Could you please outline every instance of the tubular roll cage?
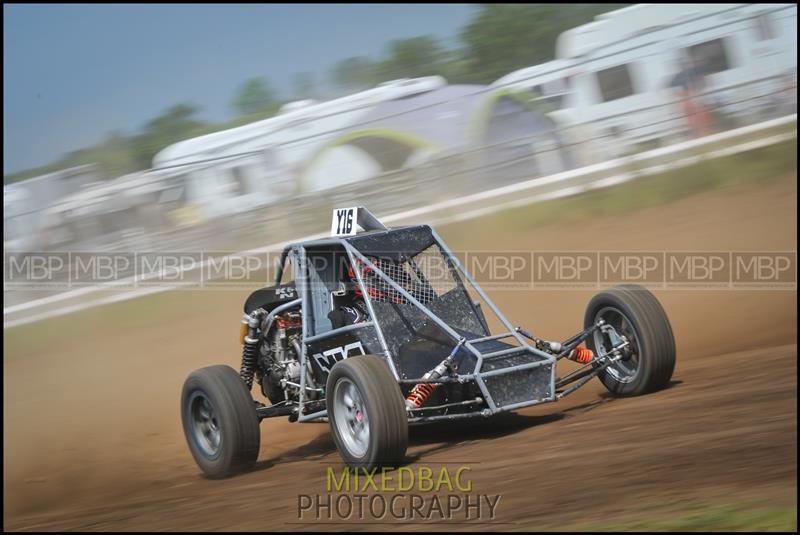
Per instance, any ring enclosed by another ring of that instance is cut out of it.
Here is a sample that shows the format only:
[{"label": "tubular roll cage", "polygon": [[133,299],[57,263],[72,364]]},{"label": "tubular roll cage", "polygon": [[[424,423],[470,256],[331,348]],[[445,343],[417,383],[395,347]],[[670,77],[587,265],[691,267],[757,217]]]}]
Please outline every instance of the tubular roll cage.
[{"label": "tubular roll cage", "polygon": [[[427,416],[409,416],[409,423],[416,423],[491,415],[560,399],[578,389],[620,356],[616,353],[622,346],[615,347],[605,355],[575,370],[563,378],[555,378],[557,361],[569,355],[571,351],[605,324],[602,320],[564,341],[560,353],[555,355],[544,352],[526,341],[537,339],[523,329],[512,325],[433,229],[425,224],[420,226],[430,230],[434,243],[439,247],[458,285],[464,286],[454,270],[460,272],[506,328],[506,332],[467,340],[383,271],[344,238],[330,238],[292,244],[285,247],[281,255],[275,281],[276,286],[280,284],[287,258],[291,254],[299,298],[278,306],[266,315],[262,324],[266,326],[263,332],[267,333],[276,315],[299,305],[303,311],[309,310],[311,301],[307,255],[307,247],[338,246],[343,248],[352,266],[356,259],[363,263],[387,284],[439,326],[454,341],[453,354],[462,344],[477,360],[474,372],[432,379],[404,379],[400,377],[375,312],[360,269],[353,270],[372,320],[345,326],[314,335],[309,335],[308,314],[301,314],[302,338],[300,360],[300,385],[296,419],[301,422],[325,418],[328,410],[318,408],[324,400],[308,400],[306,380],[309,365],[308,344],[336,336],[349,331],[374,326],[381,349],[381,354],[399,384],[414,385],[421,383],[435,384],[475,382],[483,396],[470,400],[431,407],[422,407],[410,411],[416,413],[453,407],[487,403],[488,407],[470,412]],[[536,399],[500,406],[496,404],[485,384],[484,378],[540,367],[551,364],[549,395]],[[532,353],[542,360],[481,372],[484,359],[525,351]],[[483,353],[474,345],[481,342],[494,341],[513,337],[519,345],[512,348]],[[258,409],[260,418],[290,414],[295,411],[286,405],[281,407],[275,405]],[[307,406],[313,410],[306,413]],[[559,391],[570,384],[569,388]]]}]

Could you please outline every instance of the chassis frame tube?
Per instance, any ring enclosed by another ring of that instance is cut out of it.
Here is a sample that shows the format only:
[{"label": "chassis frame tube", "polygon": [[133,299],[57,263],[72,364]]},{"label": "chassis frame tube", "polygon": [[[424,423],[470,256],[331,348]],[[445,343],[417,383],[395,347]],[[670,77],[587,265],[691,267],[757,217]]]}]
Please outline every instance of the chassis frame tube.
[{"label": "chassis frame tube", "polygon": [[459,413],[444,415],[437,415],[409,418],[409,423],[423,423],[436,421],[440,421],[481,417],[489,417],[500,413],[513,411],[518,409],[550,402],[556,399],[547,399],[531,400],[494,408],[495,409],[487,408],[481,410],[464,413]]},{"label": "chassis frame tube", "polygon": [[612,359],[607,359],[579,379],[572,380],[577,382],[565,390],[556,395],[557,399],[561,399],[574,392],[596,376],[612,362]]},{"label": "chassis frame tube", "polygon": [[[458,342],[462,337],[445,322],[387,275],[364,255],[345,242],[345,247],[349,251],[401,295],[418,308],[455,341]],[[469,282],[481,296],[509,330],[508,332],[521,344],[508,352],[521,351],[527,351],[542,358],[538,365],[549,363],[554,364],[556,360],[553,356],[539,350],[527,343],[519,334],[514,332],[514,328],[491,301],[483,291],[459,263],[457,267],[467,277]],[[475,356],[477,361],[473,374],[475,381],[491,410],[496,410],[497,406],[482,378],[484,374],[480,372],[485,355],[474,346],[468,339],[463,345]],[[446,260],[452,258],[455,262],[459,262],[441,241],[431,228],[435,241],[445,254]],[[509,373],[534,366],[526,365],[521,366],[513,366],[500,371]],[[553,366],[550,379],[551,387],[555,384],[555,366]],[[554,388],[551,388],[551,394],[549,401],[555,400]],[[360,270],[354,270],[358,276]],[[362,287],[362,291],[366,289]]]},{"label": "chassis frame tube", "polygon": [[515,336],[510,332],[500,333],[500,334],[483,337],[470,340],[470,342],[474,344],[489,341],[497,340]]},{"label": "chassis frame tube", "polygon": [[484,409],[479,411],[464,413],[459,413],[443,415],[437,415],[413,417],[409,417],[408,421],[410,425],[418,424],[441,421],[449,421],[482,417],[486,418],[491,416],[495,413],[489,409]]},{"label": "chassis frame tube", "polygon": [[259,421],[268,418],[283,416],[288,416],[297,410],[297,405],[290,405],[286,405],[262,407],[256,407],[256,411]]},{"label": "chassis frame tube", "polygon": [[309,305],[307,264],[306,260],[305,249],[301,247],[299,249],[299,260],[293,255],[293,261],[296,260],[295,265],[295,272],[300,275],[301,286],[300,288],[302,303],[302,307],[301,322],[303,342],[301,345],[300,366],[300,389],[298,401],[298,420],[303,422],[303,412],[306,394],[305,392],[307,369],[308,364],[307,355],[307,346],[305,339],[308,333],[308,314],[310,310]]},{"label": "chassis frame tube", "polygon": [[562,350],[555,358],[559,360],[567,356],[579,345],[584,341],[605,323],[602,319],[591,326],[572,336],[562,343]]},{"label": "chassis frame tube", "polygon": [[[443,241],[433,228],[429,228],[434,242],[442,251],[448,266],[462,288],[466,292],[465,283],[459,280],[459,273],[465,278],[467,283],[474,289],[509,332],[466,341],[464,345],[477,359],[475,370],[472,374],[456,377],[453,382],[475,381],[489,407],[490,413],[500,412],[555,399],[555,365],[557,358],[530,345],[517,331]],[[553,365],[550,376],[551,394],[547,399],[532,400],[502,407],[497,407],[482,378],[540,366],[548,363]],[[303,244],[295,243],[285,248],[282,254],[275,284],[280,284],[286,259],[290,254],[298,279],[302,312],[303,343],[300,358],[301,371],[299,401],[299,421],[314,419],[324,415],[325,410],[304,416],[303,411],[306,402],[306,375],[308,367],[307,342],[325,339],[343,331],[337,330],[310,336],[309,324],[310,302],[309,277],[306,248]],[[456,342],[461,338],[450,326],[378,268],[348,242],[342,239],[315,240],[313,245],[338,245],[345,250],[351,263],[357,258],[362,261],[386,282],[439,326]],[[541,361],[480,373],[484,358],[509,354],[517,351],[528,352],[540,357]],[[472,343],[514,336],[519,344],[518,348],[486,354],[477,349]],[[396,370],[379,323],[375,320],[374,325],[385,357],[396,379],[404,384]],[[355,273],[360,287],[364,295],[369,296],[359,269]],[[585,339],[589,334],[585,331],[568,340]],[[368,296],[365,303],[374,319],[375,314]]]},{"label": "chassis frame tube", "polygon": [[567,375],[556,380],[556,388],[560,388],[580,379],[595,369],[598,362],[596,360],[588,363],[567,374]]},{"label": "chassis frame tube", "polygon": [[458,402],[448,403],[440,405],[427,407],[423,407],[412,409],[407,410],[408,414],[436,410],[440,410],[454,407],[463,406],[467,406],[475,404],[481,404],[485,402],[484,398],[477,397],[470,400],[466,400]]}]

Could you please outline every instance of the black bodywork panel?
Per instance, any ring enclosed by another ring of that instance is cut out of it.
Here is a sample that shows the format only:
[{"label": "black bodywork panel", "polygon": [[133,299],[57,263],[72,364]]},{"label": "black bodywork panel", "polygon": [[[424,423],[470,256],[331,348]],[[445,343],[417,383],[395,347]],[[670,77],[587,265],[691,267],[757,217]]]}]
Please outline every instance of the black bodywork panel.
[{"label": "black bodywork panel", "polygon": [[[427,316],[422,310],[411,304],[373,303],[373,307],[385,336],[389,351],[395,356],[399,375],[403,378],[418,378],[433,368],[449,355],[456,343],[447,333]],[[431,311],[447,320],[449,326],[469,340],[489,334],[472,312],[460,288],[455,288],[430,305]],[[462,349],[456,356],[456,363],[460,371],[468,373],[474,369],[477,360],[472,354]]]},{"label": "black bodywork panel", "polygon": [[307,344],[307,352],[315,380],[324,385],[331,368],[338,362],[346,358],[363,354],[371,354],[380,355],[382,351],[375,327],[371,324],[364,324],[363,326]]},{"label": "black bodywork panel", "polygon": [[434,244],[434,239],[430,228],[426,225],[420,225],[382,231],[372,231],[354,236],[345,240],[366,257],[375,257],[396,262],[404,258],[412,257]]},{"label": "black bodywork panel", "polygon": [[271,286],[259,289],[250,294],[244,304],[244,311],[247,315],[259,308],[263,308],[269,312],[275,308],[285,303],[289,302],[298,298],[298,293],[294,283],[288,283],[275,286]]}]

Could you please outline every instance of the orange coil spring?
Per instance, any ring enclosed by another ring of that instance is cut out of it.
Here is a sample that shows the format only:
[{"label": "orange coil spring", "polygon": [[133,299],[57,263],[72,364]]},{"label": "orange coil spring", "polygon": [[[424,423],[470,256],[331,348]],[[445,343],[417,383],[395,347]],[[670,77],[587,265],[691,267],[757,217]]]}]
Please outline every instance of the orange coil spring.
[{"label": "orange coil spring", "polygon": [[592,350],[585,347],[577,347],[571,360],[584,364],[591,362],[593,358],[593,354]]},{"label": "orange coil spring", "polygon": [[435,389],[437,385],[428,383],[421,383],[416,385],[414,389],[408,394],[407,401],[412,403],[417,407],[421,407],[430,396]]}]

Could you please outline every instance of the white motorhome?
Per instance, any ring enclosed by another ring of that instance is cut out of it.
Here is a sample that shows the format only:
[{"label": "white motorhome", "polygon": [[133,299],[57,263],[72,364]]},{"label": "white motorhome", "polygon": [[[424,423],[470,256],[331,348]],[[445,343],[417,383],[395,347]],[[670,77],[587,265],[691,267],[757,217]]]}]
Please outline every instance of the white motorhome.
[{"label": "white motorhome", "polygon": [[586,163],[613,155],[616,150],[647,142],[663,143],[681,136],[687,128],[674,87],[676,77],[687,61],[702,64],[705,72],[703,93],[711,99],[717,110],[734,117],[752,116],[773,102],[777,94],[788,94],[796,80],[796,4],[638,4],[599,15],[592,22],[569,30],[559,36],[556,49],[558,60],[539,66],[539,71],[524,69],[498,80],[517,87],[533,88],[561,77],[567,94],[561,96],[560,109],[552,111],[551,117],[568,128],[570,134],[593,152],[584,154]]}]

